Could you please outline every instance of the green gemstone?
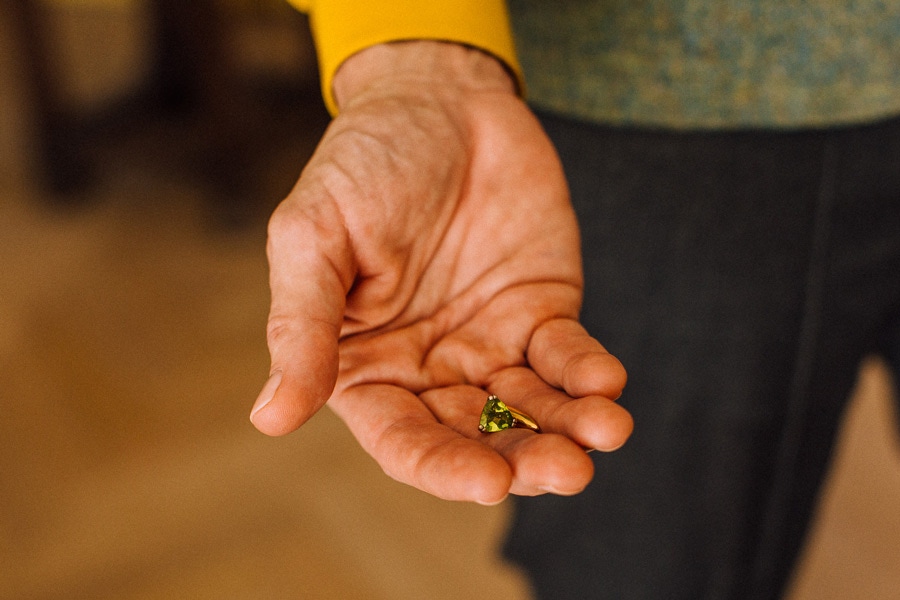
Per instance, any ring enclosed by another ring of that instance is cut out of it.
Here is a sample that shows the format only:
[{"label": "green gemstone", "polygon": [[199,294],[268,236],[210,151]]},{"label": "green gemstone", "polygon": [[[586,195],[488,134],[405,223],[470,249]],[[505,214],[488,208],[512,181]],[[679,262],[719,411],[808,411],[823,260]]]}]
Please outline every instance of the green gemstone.
[{"label": "green gemstone", "polygon": [[479,430],[483,432],[489,433],[501,431],[512,427],[515,420],[507,406],[495,394],[488,397],[482,412],[479,423]]}]

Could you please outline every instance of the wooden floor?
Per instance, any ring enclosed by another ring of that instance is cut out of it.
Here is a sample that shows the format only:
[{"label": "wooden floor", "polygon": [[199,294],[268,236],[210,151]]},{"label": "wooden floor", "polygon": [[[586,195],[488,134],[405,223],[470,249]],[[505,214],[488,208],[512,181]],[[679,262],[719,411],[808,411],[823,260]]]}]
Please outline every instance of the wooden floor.
[{"label": "wooden floor", "polygon": [[[439,501],[389,480],[357,446],[333,415],[324,411],[298,433],[272,440],[255,432],[246,416],[269,367],[263,335],[268,302],[263,224],[277,197],[268,191],[253,199],[256,215],[245,229],[222,231],[213,226],[199,186],[125,154],[112,159],[87,208],[61,212],[50,208],[21,164],[8,153],[0,164],[0,467],[0,598],[13,600],[328,599],[528,599],[523,577],[500,561],[496,551],[508,519],[507,505],[490,508]],[[865,364],[813,540],[791,600],[875,600],[900,598],[900,457],[886,371],[876,360]],[[271,187],[288,186],[303,149],[287,148],[288,178]],[[15,115],[20,106],[8,97],[0,101],[0,114]],[[0,132],[17,131],[14,116],[6,116]]]}]

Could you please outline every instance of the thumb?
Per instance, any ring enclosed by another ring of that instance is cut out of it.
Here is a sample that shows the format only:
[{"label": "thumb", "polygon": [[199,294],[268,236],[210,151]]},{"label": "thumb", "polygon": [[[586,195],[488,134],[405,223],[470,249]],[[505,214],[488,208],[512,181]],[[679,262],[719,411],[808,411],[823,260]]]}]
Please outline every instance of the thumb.
[{"label": "thumb", "polygon": [[286,201],[273,215],[269,225],[268,255],[270,271],[271,305],[267,330],[267,341],[271,358],[270,376],[254,404],[250,418],[258,430],[269,435],[283,435],[298,428],[323,406],[333,391],[338,371],[338,344],[345,303],[345,296],[352,282],[354,273],[346,234],[342,227],[331,228],[322,226],[321,213],[315,218],[306,211],[298,210]]}]

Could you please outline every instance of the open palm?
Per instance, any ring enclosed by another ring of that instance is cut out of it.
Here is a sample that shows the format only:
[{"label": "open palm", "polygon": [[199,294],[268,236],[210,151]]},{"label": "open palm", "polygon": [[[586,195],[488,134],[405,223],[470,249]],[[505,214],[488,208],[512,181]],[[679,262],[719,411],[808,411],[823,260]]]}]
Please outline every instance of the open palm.
[{"label": "open palm", "polygon": [[[259,404],[252,420],[265,433],[282,434],[297,428],[326,401],[389,475],[442,498],[494,503],[509,494],[577,493],[590,481],[593,467],[583,448],[616,449],[631,432],[631,417],[613,402],[625,384],[624,369],[576,322],[583,292],[578,231],[556,154],[531,112],[508,89],[456,87],[443,81],[424,91],[421,82],[394,81],[389,85],[371,85],[344,104],[296,186],[271,219],[269,245],[272,297],[269,339],[274,374],[263,394],[270,401]],[[535,417],[545,433],[517,430],[482,435],[476,425],[488,391]]]}]

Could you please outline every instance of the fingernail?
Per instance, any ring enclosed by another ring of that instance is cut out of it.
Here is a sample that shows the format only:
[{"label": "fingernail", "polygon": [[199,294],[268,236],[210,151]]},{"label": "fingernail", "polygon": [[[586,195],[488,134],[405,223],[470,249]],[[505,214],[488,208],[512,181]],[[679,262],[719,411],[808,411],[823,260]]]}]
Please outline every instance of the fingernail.
[{"label": "fingernail", "polygon": [[254,416],[267,405],[268,405],[273,398],[282,380],[282,373],[280,370],[272,373],[264,385],[252,408],[250,418],[252,422]]},{"label": "fingernail", "polygon": [[484,506],[495,506],[500,504],[504,502],[508,496],[505,496],[499,500],[495,501],[486,501],[476,500],[476,503],[481,505]]},{"label": "fingernail", "polygon": [[580,489],[571,491],[565,490],[560,490],[554,486],[548,485],[543,486],[539,486],[539,490],[543,492],[555,495],[562,496],[573,496],[578,494],[582,492],[584,488]]}]

